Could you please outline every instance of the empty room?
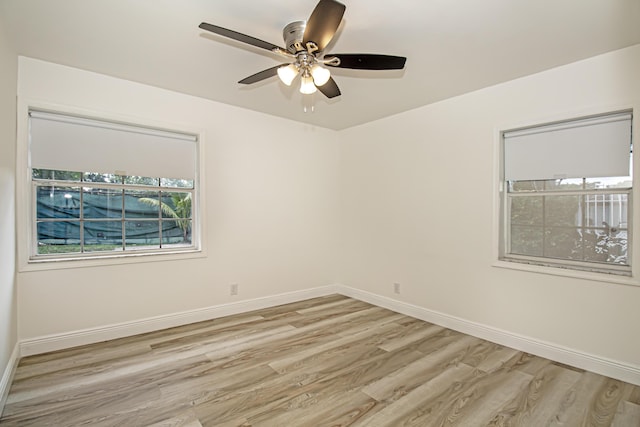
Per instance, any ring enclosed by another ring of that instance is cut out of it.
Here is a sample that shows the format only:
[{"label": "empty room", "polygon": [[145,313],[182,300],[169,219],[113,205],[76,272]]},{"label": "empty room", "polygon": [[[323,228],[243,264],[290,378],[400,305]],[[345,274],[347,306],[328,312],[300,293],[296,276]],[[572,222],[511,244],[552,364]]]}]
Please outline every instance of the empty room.
[{"label": "empty room", "polygon": [[640,101],[640,0],[430,0],[389,3],[379,0],[229,1],[195,0],[0,0],[0,426],[597,426],[640,427],[640,277],[640,197],[634,195]]}]

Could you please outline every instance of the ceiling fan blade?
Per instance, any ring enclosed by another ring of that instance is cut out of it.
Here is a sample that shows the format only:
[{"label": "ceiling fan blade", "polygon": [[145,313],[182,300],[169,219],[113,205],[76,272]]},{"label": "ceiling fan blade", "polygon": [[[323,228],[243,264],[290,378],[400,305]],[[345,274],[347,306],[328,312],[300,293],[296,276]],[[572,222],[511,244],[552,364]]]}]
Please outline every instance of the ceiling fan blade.
[{"label": "ceiling fan blade", "polygon": [[325,65],[341,68],[359,69],[368,70],[388,70],[403,69],[405,65],[406,59],[405,57],[387,55],[371,54],[331,54],[327,57],[336,57],[340,59],[340,64],[336,66],[329,63]]},{"label": "ceiling fan blade", "polygon": [[198,27],[202,29],[225,37],[251,45],[257,47],[271,51],[275,49],[280,50],[285,50],[278,46],[262,40],[225,28],[203,22]]},{"label": "ceiling fan blade", "polygon": [[247,77],[239,81],[238,83],[243,84],[252,84],[277,75],[277,69],[284,65],[285,66],[289,64],[280,64],[273,67],[269,68]]},{"label": "ceiling fan blade", "polygon": [[329,78],[329,79],[325,84],[321,86],[317,86],[317,89],[322,93],[328,98],[333,98],[341,95],[341,93],[336,83],[333,78]]},{"label": "ceiling fan blade", "polygon": [[318,47],[319,51],[323,51],[335,34],[342,20],[346,7],[341,3],[335,0],[320,0],[316,6],[307,22],[303,38],[303,43],[306,47],[308,41],[314,42]]}]

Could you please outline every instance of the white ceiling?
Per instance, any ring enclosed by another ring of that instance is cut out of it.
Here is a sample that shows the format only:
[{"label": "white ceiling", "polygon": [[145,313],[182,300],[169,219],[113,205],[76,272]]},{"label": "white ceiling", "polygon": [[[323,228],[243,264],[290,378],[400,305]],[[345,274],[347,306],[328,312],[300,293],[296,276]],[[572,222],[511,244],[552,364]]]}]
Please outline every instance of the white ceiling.
[{"label": "white ceiling", "polygon": [[[289,22],[307,19],[317,1],[311,0],[0,0],[0,18],[8,39],[18,54],[143,83],[332,129],[343,129],[481,88],[613,50],[640,43],[640,0],[344,0],[346,11],[342,25],[327,51],[337,53],[378,53],[406,56],[408,60],[404,71],[364,71],[332,69],[332,74],[343,95],[329,101],[318,92],[309,99],[298,93],[297,86],[286,87],[275,77],[251,86],[238,85],[238,80],[282,62],[282,58],[263,50],[208,33],[197,27],[203,21],[231,29],[283,46],[282,29]],[[302,111],[305,105],[315,107],[312,113]]]}]

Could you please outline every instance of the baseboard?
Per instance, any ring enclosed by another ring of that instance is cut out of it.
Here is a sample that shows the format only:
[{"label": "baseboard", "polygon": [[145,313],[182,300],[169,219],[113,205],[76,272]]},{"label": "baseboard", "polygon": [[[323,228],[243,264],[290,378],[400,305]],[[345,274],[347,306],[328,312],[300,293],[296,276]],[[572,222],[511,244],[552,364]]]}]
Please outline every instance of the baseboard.
[{"label": "baseboard", "polygon": [[0,384],[0,398],[5,398],[18,357],[26,356],[120,338],[251,311],[337,293],[416,318],[512,348],[640,386],[640,366],[624,363],[557,345],[477,323],[376,294],[337,284],[315,288],[236,302],[123,323],[22,340],[16,348]]},{"label": "baseboard", "polygon": [[477,323],[453,316],[357,289],[337,284],[337,293],[400,313],[483,339],[515,349],[599,374],[640,386],[640,366],[620,362],[595,355],[589,354],[555,344],[546,342]]},{"label": "baseboard", "polygon": [[22,357],[120,338],[217,318],[285,304],[337,293],[336,284],[320,287],[235,302],[165,315],[128,322],[103,326],[22,340],[19,346]]},{"label": "baseboard", "polygon": [[19,345],[17,342],[14,347],[13,351],[8,361],[2,376],[0,380],[0,417],[1,417],[7,398],[9,391],[17,366],[19,359]]}]

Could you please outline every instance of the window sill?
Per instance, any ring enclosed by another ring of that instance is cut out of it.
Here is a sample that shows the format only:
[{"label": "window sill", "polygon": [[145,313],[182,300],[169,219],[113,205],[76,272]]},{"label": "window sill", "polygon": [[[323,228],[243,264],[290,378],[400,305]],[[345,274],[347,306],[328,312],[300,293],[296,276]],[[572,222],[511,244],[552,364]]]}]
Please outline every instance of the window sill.
[{"label": "window sill", "polygon": [[82,268],[139,263],[154,262],[162,262],[201,258],[206,257],[206,253],[201,249],[188,249],[190,250],[171,251],[159,253],[132,253],[104,256],[69,258],[59,258],[31,259],[21,265],[19,271],[23,272]]},{"label": "window sill", "polygon": [[636,278],[632,276],[626,276],[615,274],[592,272],[578,270],[566,268],[545,266],[524,263],[515,261],[497,260],[491,265],[495,267],[523,271],[534,273],[551,275],[586,280],[611,283],[630,286],[640,286],[640,281]]}]

